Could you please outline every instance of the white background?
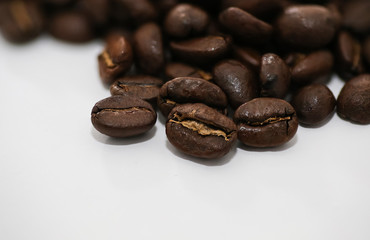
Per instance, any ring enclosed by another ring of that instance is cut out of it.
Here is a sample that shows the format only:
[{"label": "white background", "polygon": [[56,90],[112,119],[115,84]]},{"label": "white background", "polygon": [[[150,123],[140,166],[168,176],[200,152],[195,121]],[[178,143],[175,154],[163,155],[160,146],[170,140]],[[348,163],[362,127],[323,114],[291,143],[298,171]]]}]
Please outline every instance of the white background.
[{"label": "white background", "polygon": [[[100,83],[96,57],[103,47],[101,41],[85,45],[70,45],[45,37],[26,45],[12,45],[0,39],[0,240],[70,240],[79,239],[100,240],[104,239],[155,240],[226,240],[265,239],[366,240],[370,238],[370,127],[351,124],[334,115],[330,122],[319,128],[300,128],[295,138],[285,146],[275,149],[255,150],[238,145],[223,159],[205,162],[183,155],[173,148],[166,139],[162,117],[150,132],[143,136],[120,140],[109,138],[97,132],[91,125],[90,112],[95,102],[109,96],[109,90]],[[343,82],[334,78],[329,86],[337,97]]]}]

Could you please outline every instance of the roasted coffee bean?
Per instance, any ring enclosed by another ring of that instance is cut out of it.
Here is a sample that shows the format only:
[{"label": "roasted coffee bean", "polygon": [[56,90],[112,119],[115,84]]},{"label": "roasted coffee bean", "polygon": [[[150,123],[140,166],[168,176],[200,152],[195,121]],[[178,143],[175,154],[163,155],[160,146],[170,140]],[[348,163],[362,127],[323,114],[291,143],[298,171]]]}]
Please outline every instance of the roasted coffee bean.
[{"label": "roasted coffee bean", "polygon": [[272,34],[273,30],[272,26],[258,19],[252,15],[246,12],[239,8],[234,7],[230,7],[220,13],[219,18],[220,23],[234,36],[236,40],[240,39],[239,40],[244,43],[257,44],[263,44],[269,41]]},{"label": "roasted coffee bean", "polygon": [[173,62],[174,63],[168,63],[165,68],[165,73],[168,79],[172,80],[173,79],[179,77],[190,77],[201,78],[205,80],[209,80],[213,79],[213,77],[211,73],[207,72],[196,67],[191,66],[186,64]]},{"label": "roasted coffee bean", "polygon": [[283,14],[277,19],[276,29],[280,39],[283,44],[287,44],[289,46],[301,49],[316,49],[324,46],[331,42],[337,30],[337,22],[330,10],[322,6],[316,5],[297,5],[295,6],[291,6],[285,9]]},{"label": "roasted coffee bean", "polygon": [[133,24],[138,26],[144,23],[154,21],[158,18],[157,13],[152,1],[148,0],[112,0],[115,5],[114,9],[114,14],[117,19],[125,24]]},{"label": "roasted coffee bean", "polygon": [[164,116],[168,116],[169,112],[178,104],[193,103],[203,103],[218,110],[223,111],[227,106],[227,98],[224,92],[216,85],[208,81],[199,78],[183,77],[179,77],[167,82],[161,87],[160,91],[160,95],[158,99],[158,106]]},{"label": "roasted coffee bean", "polygon": [[273,15],[279,11],[281,7],[281,0],[228,0],[222,0],[222,7],[224,8],[233,7],[237,7],[243,9],[243,10],[248,12],[253,15],[256,16],[264,18],[268,18],[272,15]]},{"label": "roasted coffee bean", "polygon": [[147,74],[154,75],[159,73],[162,69],[164,65],[164,52],[163,47],[162,36],[160,28],[157,24],[153,23],[148,23],[143,25],[137,29],[134,35],[134,46],[136,61],[138,65],[143,72]]},{"label": "roasted coffee bean", "polygon": [[232,49],[234,58],[235,58],[241,62],[245,65],[248,66],[252,68],[257,72],[259,71],[262,57],[260,53],[255,49],[246,47],[236,46],[238,45],[233,45]]},{"label": "roasted coffee bean", "polygon": [[168,14],[165,19],[164,24],[164,28],[167,34],[173,37],[182,38],[188,37],[192,35],[199,35],[205,31],[209,22],[209,18],[207,13],[203,10],[195,6],[188,4],[179,4],[173,8]]},{"label": "roasted coffee bean", "polygon": [[283,100],[274,98],[256,98],[240,106],[235,112],[234,117],[234,121],[237,125],[238,133],[238,138],[244,145],[255,147],[275,147],[284,144],[293,138],[298,128],[298,120],[294,108],[287,102]]},{"label": "roasted coffee bean", "polygon": [[96,26],[101,28],[107,24],[110,19],[109,20],[110,8],[110,1],[104,0],[80,0],[78,1],[79,7],[85,14]]},{"label": "roasted coffee bean", "polygon": [[153,3],[158,12],[159,16],[164,16],[173,8],[178,4],[178,0],[155,0],[157,1],[153,1]]},{"label": "roasted coffee bean", "polygon": [[110,91],[112,95],[122,95],[136,97],[147,101],[152,104],[156,104],[159,94],[160,88],[163,84],[162,80],[154,77],[141,75],[142,76],[127,76],[119,79],[114,82],[110,87]]},{"label": "roasted coffee bean", "polygon": [[103,82],[107,84],[111,84],[116,78],[118,76],[123,74],[129,70],[133,62],[133,53],[131,45],[124,36],[116,34],[111,34],[106,40],[106,45],[104,50],[98,57],[100,75]]},{"label": "roasted coffee bean", "polygon": [[334,63],[334,59],[330,51],[326,50],[322,50],[318,51],[315,51],[308,54],[298,53],[292,53],[287,56],[286,60],[287,64],[291,67],[291,77],[292,83],[299,86],[308,85],[312,83],[324,83],[328,82],[331,76],[333,69]]},{"label": "roasted coffee bean", "polygon": [[286,64],[278,55],[270,53],[262,55],[260,75],[261,90],[260,95],[263,97],[269,97],[284,98],[287,93],[288,92],[291,80],[291,75],[289,67]]},{"label": "roasted coffee bean", "polygon": [[339,33],[336,46],[336,70],[340,77],[344,79],[344,80],[348,80],[360,74],[364,73],[364,68],[362,56],[362,51],[360,43],[357,39],[355,39],[349,32],[343,31]]},{"label": "roasted coffee bean", "polygon": [[42,13],[40,7],[37,3],[33,2],[27,1],[14,0],[9,2],[3,3],[0,10],[0,28],[3,35],[7,40],[13,42],[20,43],[32,40],[41,34],[44,26],[43,14]]},{"label": "roasted coffee bean", "polygon": [[338,97],[337,104],[337,112],[340,117],[346,120],[357,123],[362,124],[370,124],[370,74],[363,74],[352,79],[345,84],[340,93]]},{"label": "roasted coffee bean", "polygon": [[346,2],[343,7],[343,23],[344,27],[348,28],[355,32],[363,34],[370,33],[370,1],[366,0],[352,0]]},{"label": "roasted coffee bean", "polygon": [[208,36],[177,42],[171,42],[170,45],[173,54],[180,59],[193,64],[202,65],[208,65],[212,63],[217,61],[223,57],[228,53],[230,46],[230,40],[228,37],[218,36]]},{"label": "roasted coffee bean", "polygon": [[92,110],[91,117],[92,123],[96,130],[97,130],[103,134],[113,137],[128,137],[142,134],[150,130],[155,124],[157,116],[151,105],[147,102],[138,98],[117,95],[102,100],[96,103]]},{"label": "roasted coffee bean", "polygon": [[336,104],[336,100],[333,94],[329,88],[322,84],[316,83],[304,87],[298,90],[295,94],[291,103],[294,108],[295,109],[300,123],[307,126],[313,126],[318,125],[326,121],[333,112],[335,108]]},{"label": "roasted coffee bean", "polygon": [[94,28],[92,24],[85,15],[79,12],[70,11],[68,12],[62,12],[55,15],[50,19],[49,27],[49,32],[56,38],[64,41],[76,43],[83,43],[92,40],[95,36]]},{"label": "roasted coffee bean", "polygon": [[224,91],[232,108],[235,109],[244,103],[250,100],[259,96],[258,92],[259,90],[257,77],[253,70],[245,66],[238,61],[234,60],[224,60],[216,65],[213,70],[214,80],[217,85]]},{"label": "roasted coffee bean", "polygon": [[180,105],[174,108],[169,115],[166,125],[166,134],[170,143],[183,153],[196,157],[208,159],[220,158],[228,153],[236,140],[236,127],[231,119],[211,108],[203,104],[188,104]]},{"label": "roasted coffee bean", "polygon": [[369,35],[364,42],[363,47],[363,55],[367,63],[368,68],[370,71],[370,35]]}]

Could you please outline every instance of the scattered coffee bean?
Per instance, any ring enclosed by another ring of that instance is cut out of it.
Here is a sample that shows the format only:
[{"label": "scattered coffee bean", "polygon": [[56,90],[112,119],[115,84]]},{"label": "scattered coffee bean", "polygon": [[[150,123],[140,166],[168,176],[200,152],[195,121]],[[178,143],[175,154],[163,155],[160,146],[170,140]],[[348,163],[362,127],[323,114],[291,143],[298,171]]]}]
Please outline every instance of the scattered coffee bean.
[{"label": "scattered coffee bean", "polygon": [[92,110],[91,117],[92,123],[96,130],[97,130],[103,134],[113,137],[128,137],[142,134],[150,130],[155,124],[157,116],[151,105],[145,101],[138,98],[117,95],[102,100],[96,103]]},{"label": "scattered coffee bean", "polygon": [[357,123],[362,124],[370,124],[370,74],[364,74],[356,77],[347,82],[342,89],[338,97],[337,104],[337,112],[340,117],[346,120]]},{"label": "scattered coffee bean", "polygon": [[215,110],[203,104],[188,104],[180,105],[174,108],[169,115],[166,125],[166,134],[169,141],[173,145],[180,151],[192,156],[202,158],[209,159],[220,158],[228,153],[236,140],[236,127],[232,120]]},{"label": "scattered coffee bean", "polygon": [[294,108],[287,102],[283,100],[274,98],[256,98],[240,106],[235,112],[234,117],[234,121],[237,125],[238,133],[238,138],[244,145],[255,147],[275,147],[284,144],[293,138],[296,133],[298,126],[298,120]]},{"label": "scattered coffee bean", "polygon": [[333,112],[335,108],[336,104],[336,100],[333,94],[328,87],[322,84],[316,83],[304,87],[298,90],[295,94],[291,103],[294,108],[295,109],[300,123],[307,126],[313,126],[318,125],[326,121]]}]

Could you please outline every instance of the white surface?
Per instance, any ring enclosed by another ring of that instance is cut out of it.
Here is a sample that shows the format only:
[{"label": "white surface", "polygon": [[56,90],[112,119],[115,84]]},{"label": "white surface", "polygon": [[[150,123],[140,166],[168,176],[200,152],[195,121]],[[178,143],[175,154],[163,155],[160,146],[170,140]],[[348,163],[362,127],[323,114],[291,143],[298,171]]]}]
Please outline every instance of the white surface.
[{"label": "white surface", "polygon": [[[223,159],[205,164],[177,152],[166,140],[162,118],[146,136],[125,140],[116,140],[102,135],[94,130],[90,122],[90,112],[95,102],[109,96],[109,90],[99,82],[96,57],[103,47],[99,41],[86,45],[69,45],[44,37],[29,44],[20,46],[12,45],[0,39],[0,240],[72,240],[76,239],[183,240],[265,239],[366,240],[370,239],[370,144],[370,126],[360,126],[343,121],[335,115],[329,123],[320,128],[310,129],[300,127],[296,136],[291,142],[282,148],[257,151],[238,146]],[[335,78],[329,85],[337,97],[343,83]]]}]

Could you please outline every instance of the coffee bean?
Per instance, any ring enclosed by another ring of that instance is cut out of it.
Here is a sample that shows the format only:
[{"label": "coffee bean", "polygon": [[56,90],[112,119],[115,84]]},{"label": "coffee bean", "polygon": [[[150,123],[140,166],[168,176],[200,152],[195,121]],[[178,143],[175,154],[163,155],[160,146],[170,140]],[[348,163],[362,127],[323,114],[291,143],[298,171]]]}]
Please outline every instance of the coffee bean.
[{"label": "coffee bean", "polygon": [[189,155],[196,157],[208,159],[219,158],[227,154],[230,150],[236,140],[236,127],[231,119],[211,108],[203,104],[188,104],[180,105],[174,108],[169,115],[166,125],[166,134],[169,142],[182,152]]},{"label": "coffee bean", "polygon": [[298,120],[294,108],[287,102],[283,100],[274,98],[256,98],[240,106],[235,112],[234,117],[234,121],[237,125],[238,133],[238,138],[244,145],[255,147],[275,147],[284,144],[293,138],[298,128]]},{"label": "coffee bean", "polygon": [[360,43],[357,39],[355,39],[349,32],[343,31],[338,34],[336,48],[336,70],[340,77],[344,79],[344,80],[348,80],[360,74],[364,73],[364,67],[362,57],[362,51]]},{"label": "coffee bean", "polygon": [[16,0],[4,3],[3,3],[0,10],[0,25],[1,31],[4,37],[9,41],[13,42],[20,43],[32,40],[41,34],[44,27],[44,22],[43,15],[41,11],[40,6],[36,3],[27,1]]},{"label": "coffee bean", "polygon": [[105,26],[108,23],[110,11],[110,1],[104,0],[79,0],[78,2],[78,6],[81,10],[96,26],[101,28]]},{"label": "coffee bean", "polygon": [[290,70],[284,61],[276,54],[269,53],[262,56],[261,64],[260,77],[261,87],[261,91],[260,95],[263,97],[269,97],[284,98],[287,93],[288,92],[291,80],[291,75]]},{"label": "coffee bean", "polygon": [[179,77],[188,77],[201,78],[205,80],[209,80],[213,79],[213,77],[211,73],[207,72],[196,67],[191,66],[186,64],[175,62],[171,63],[168,63],[165,68],[165,73],[168,79],[172,80],[173,79]]},{"label": "coffee bean", "polygon": [[113,137],[128,137],[142,134],[150,130],[155,124],[157,116],[151,105],[145,101],[138,98],[117,95],[102,100],[96,103],[92,110],[91,119],[93,125],[100,133]]},{"label": "coffee bean", "polygon": [[280,10],[281,6],[281,0],[227,0],[222,0],[221,5],[224,9],[231,7],[237,7],[242,9],[255,16],[264,18],[268,18],[276,13]]},{"label": "coffee bean", "polygon": [[151,105],[156,104],[159,94],[160,88],[163,84],[163,81],[161,79],[149,76],[142,75],[138,76],[127,76],[119,79],[114,82],[110,87],[110,91],[112,95],[122,95],[140,98],[153,104]]},{"label": "coffee bean", "polygon": [[252,48],[238,46],[234,44],[232,48],[234,58],[235,58],[245,65],[250,67],[254,69],[255,72],[258,72],[260,69],[261,59],[262,57],[260,53],[256,49]]},{"label": "coffee bean", "polygon": [[115,4],[114,9],[115,7],[115,17],[122,21],[125,25],[129,23],[138,26],[142,24],[156,20],[158,16],[155,8],[151,0],[112,0]]},{"label": "coffee bean", "polygon": [[134,45],[136,61],[138,65],[143,72],[147,74],[154,75],[160,72],[164,65],[164,52],[163,47],[162,36],[160,28],[157,24],[153,23],[148,23],[143,25],[137,29],[134,35]]},{"label": "coffee bean", "polygon": [[364,124],[370,124],[370,74],[364,74],[356,77],[347,82],[342,89],[338,97],[337,104],[337,112],[340,117],[344,119],[355,123]]},{"label": "coffee bean", "polygon": [[348,28],[355,32],[363,34],[369,33],[370,31],[370,1],[366,0],[352,0],[346,2],[343,7],[343,23],[344,27]]},{"label": "coffee bean", "polygon": [[207,36],[205,37],[195,38],[188,40],[177,42],[171,42],[170,45],[173,54],[180,59],[186,62],[198,65],[208,65],[222,58],[228,53],[230,45],[230,39],[226,37],[220,36]]},{"label": "coffee bean", "polygon": [[235,60],[224,60],[216,65],[213,70],[214,80],[217,85],[224,91],[232,108],[235,109],[244,103],[258,96],[258,82],[257,77],[253,70],[245,66],[241,63]]},{"label": "coffee bean", "polygon": [[95,37],[95,34],[93,26],[86,16],[79,12],[70,11],[68,12],[62,12],[53,16],[50,20],[49,27],[49,32],[56,38],[64,41],[76,43],[82,43],[87,42],[91,40]]},{"label": "coffee bean", "polygon": [[272,34],[273,30],[272,26],[258,19],[252,15],[246,12],[239,8],[234,7],[230,7],[220,13],[219,18],[220,23],[236,38],[243,42],[253,44],[263,44],[269,41]]},{"label": "coffee bean", "polygon": [[300,49],[317,49],[326,45],[331,42],[337,30],[337,22],[330,10],[322,6],[316,5],[298,5],[294,6],[291,6],[285,9],[283,13],[277,20],[277,32],[282,43]]},{"label": "coffee bean", "polygon": [[216,85],[208,81],[198,78],[184,77],[180,77],[172,80],[166,83],[161,87],[160,91],[160,95],[158,99],[158,106],[164,116],[168,116],[169,112],[178,104],[193,103],[203,103],[209,106],[217,109],[223,112],[227,105],[227,98],[224,92]]},{"label": "coffee bean", "polygon": [[164,24],[164,28],[168,35],[179,38],[184,38],[193,35],[199,35],[205,31],[209,22],[209,18],[207,13],[203,10],[195,6],[188,4],[178,4],[169,12],[165,19]]},{"label": "coffee bean", "polygon": [[286,61],[291,68],[291,77],[292,83],[299,86],[308,85],[312,83],[324,83],[328,82],[331,76],[334,64],[334,60],[333,56],[330,51],[326,50],[321,50],[319,51],[315,51],[308,54],[298,53],[292,53],[288,55]]},{"label": "coffee bean", "polygon": [[299,122],[304,125],[309,126],[314,126],[325,122],[328,118],[333,112],[335,108],[336,104],[336,100],[333,94],[328,87],[322,84],[315,83],[304,87],[298,90],[293,97],[292,105],[296,111],[298,118]]},{"label": "coffee bean", "polygon": [[106,40],[106,45],[104,51],[98,56],[99,68],[100,75],[103,82],[107,84],[111,84],[118,76],[123,74],[129,70],[133,62],[133,53],[131,45],[124,36],[112,34]]}]

